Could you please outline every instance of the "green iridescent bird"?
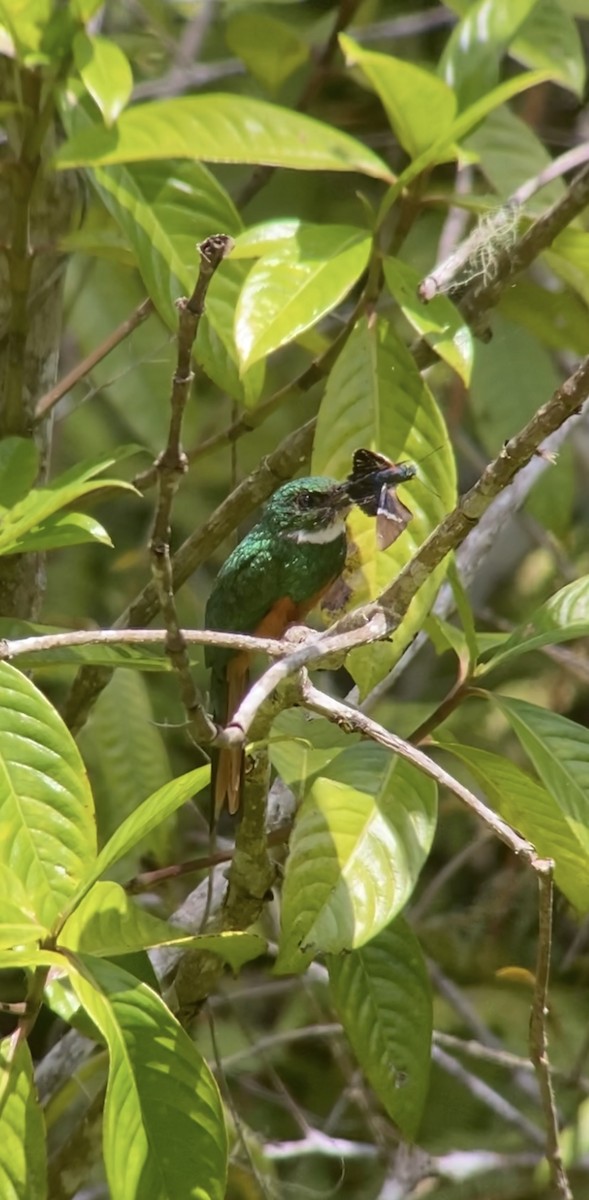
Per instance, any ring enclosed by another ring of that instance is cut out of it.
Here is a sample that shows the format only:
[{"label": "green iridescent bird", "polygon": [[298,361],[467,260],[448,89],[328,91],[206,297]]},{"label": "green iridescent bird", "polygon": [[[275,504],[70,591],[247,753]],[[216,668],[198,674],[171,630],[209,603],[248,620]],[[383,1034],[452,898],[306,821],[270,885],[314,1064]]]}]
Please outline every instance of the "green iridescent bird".
[{"label": "green iridescent bird", "polygon": [[[352,504],[344,485],[328,477],[314,476],[295,480],[282,485],[270,499],[259,522],[229,556],[219,573],[206,607],[205,624],[209,630],[246,633],[262,637],[280,638],[291,623],[301,621],[319,601],[343,570],[347,548],[345,517]],[[215,721],[223,727],[231,718],[248,688],[249,655],[209,645],[205,652],[205,661],[211,672],[211,702]],[[241,792],[243,752],[238,749],[222,749],[213,757],[213,789],[214,809],[217,815],[226,802],[230,813],[238,810]]]}]

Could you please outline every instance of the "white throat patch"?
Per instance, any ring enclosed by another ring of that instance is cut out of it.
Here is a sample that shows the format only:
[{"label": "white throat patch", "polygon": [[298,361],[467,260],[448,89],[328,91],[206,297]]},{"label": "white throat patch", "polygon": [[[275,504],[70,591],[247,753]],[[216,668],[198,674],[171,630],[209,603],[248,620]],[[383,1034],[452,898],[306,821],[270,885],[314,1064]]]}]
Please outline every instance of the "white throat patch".
[{"label": "white throat patch", "polygon": [[313,530],[302,529],[288,535],[290,538],[299,544],[317,544],[321,545],[330,543],[345,533],[345,520],[340,516],[335,519],[329,526]]}]

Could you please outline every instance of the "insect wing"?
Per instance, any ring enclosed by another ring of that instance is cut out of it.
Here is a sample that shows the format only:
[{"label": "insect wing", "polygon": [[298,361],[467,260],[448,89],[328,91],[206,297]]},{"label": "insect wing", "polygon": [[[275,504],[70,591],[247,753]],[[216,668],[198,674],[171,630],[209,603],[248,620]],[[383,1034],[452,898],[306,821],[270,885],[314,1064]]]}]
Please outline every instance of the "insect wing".
[{"label": "insect wing", "polygon": [[383,486],[380,494],[376,522],[376,542],[379,550],[384,550],[394,543],[407,526],[413,515],[410,509],[402,503],[396,494],[394,487]]}]

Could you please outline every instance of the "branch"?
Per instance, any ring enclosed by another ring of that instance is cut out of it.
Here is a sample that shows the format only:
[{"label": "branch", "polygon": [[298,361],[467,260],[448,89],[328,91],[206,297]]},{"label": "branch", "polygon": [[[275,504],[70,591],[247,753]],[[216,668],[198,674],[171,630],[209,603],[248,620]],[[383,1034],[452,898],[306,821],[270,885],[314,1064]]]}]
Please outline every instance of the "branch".
[{"label": "branch", "polygon": [[[509,484],[518,471],[532,459],[542,442],[580,408],[589,393],[589,356],[518,434],[506,442],[497,458],[488,465],[478,481],[430,535],[388,589],[375,601],[348,614],[334,625],[328,633],[271,667],[244,699],[225,734],[226,744],[237,744],[243,740],[255,715],[256,707],[290,674],[334,651],[375,641],[392,633],[402,620],[420,587],[447,555],[462,544],[471,530],[478,524],[494,498]],[[358,633],[358,638],[342,643],[339,635]]]},{"label": "branch", "polygon": [[316,688],[309,681],[303,681],[300,698],[307,708],[324,716],[333,723],[348,731],[357,732],[394,752],[455,795],[488,827],[493,834],[507,845],[515,855],[524,859],[534,870],[539,860],[533,845],[515,833],[507,823],[490,809],[473,793],[420,750],[387,730],[367,716],[345,704],[330,697]]},{"label": "branch", "polygon": [[92,351],[40,398],[35,408],[34,416],[35,424],[44,419],[62,397],[77,383],[92,371],[97,364],[101,361],[149,317],[154,310],[152,299],[144,299],[135,310]]},{"label": "branch", "polygon": [[172,506],[180,481],[188,466],[181,444],[182,423],[194,376],[191,367],[192,351],[210,283],[216,271],[233,246],[233,241],[228,235],[220,234],[209,237],[198,246],[201,261],[197,282],[191,297],[178,301],[179,319],[177,361],[170,401],[171,410],[167,445],[155,463],[158,480],[158,498],[150,544],[151,571],[167,633],[164,647],[178,678],[181,697],[196,742],[210,742],[216,734],[216,727],[207,715],[193,680],[186,643],[179,625],[174,597],[173,574],[170,547]]},{"label": "branch", "polygon": [[497,1091],[489,1086],[486,1082],[470,1072],[458,1061],[435,1044],[432,1047],[432,1061],[454,1078],[463,1084],[474,1098],[483,1104],[509,1125],[518,1129],[529,1141],[538,1146],[545,1144],[542,1130],[531,1121]]},{"label": "branch", "polygon": [[[165,645],[167,636],[166,629],[151,630],[147,629],[129,630],[106,629],[102,630],[78,631],[47,634],[12,640],[0,639],[0,661],[7,660],[26,654],[56,650],[66,648],[96,645],[118,646]],[[253,653],[259,652],[278,657],[287,653],[291,647],[291,643],[233,633],[191,629],[180,631],[183,639],[187,644],[212,645]]]},{"label": "branch", "polygon": [[[541,175],[527,182],[500,208],[487,231],[479,225],[457,251],[421,282],[418,291],[420,297],[425,303],[441,291],[452,291],[455,297],[462,292],[462,299],[458,307],[469,324],[475,320],[479,326],[481,318],[491,306],[496,305],[501,294],[516,275],[531,264],[541,252],[549,247],[558,235],[589,204],[589,167],[585,166],[575,178],[561,197],[530,225],[524,234],[508,247],[500,244],[499,237],[506,220],[517,220],[522,211],[524,201],[550,178],[550,166],[543,181]],[[461,275],[481,274],[480,263],[481,239],[492,244],[495,228],[498,236],[497,252],[493,264],[493,277],[489,278],[484,276],[469,286],[452,286]],[[569,160],[565,169],[569,169],[572,164]]]},{"label": "branch", "polygon": [[548,1040],[546,1023],[552,935],[553,887],[553,861],[546,860],[537,864],[539,895],[539,932],[535,982],[530,1024],[530,1057],[534,1065],[541,1095],[546,1127],[545,1146],[553,1186],[560,1200],[574,1200],[560,1151],[558,1123],[548,1052]]}]

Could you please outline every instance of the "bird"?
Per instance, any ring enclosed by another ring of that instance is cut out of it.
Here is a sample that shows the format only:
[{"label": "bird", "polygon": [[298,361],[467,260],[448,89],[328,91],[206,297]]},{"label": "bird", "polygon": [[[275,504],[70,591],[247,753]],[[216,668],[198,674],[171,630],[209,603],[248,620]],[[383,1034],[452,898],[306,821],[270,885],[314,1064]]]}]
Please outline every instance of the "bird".
[{"label": "bird", "polygon": [[[260,520],[229,555],[220,570],[206,605],[205,626],[208,630],[238,633],[280,639],[290,624],[302,621],[319,602],[343,571],[347,550],[346,517],[352,505],[345,484],[326,476],[310,476],[289,481],[278,488],[267,503]],[[249,654],[209,644],[205,650],[205,663],[210,671],[210,700],[215,724],[224,727],[231,719],[249,687]],[[225,805],[231,815],[239,809],[243,774],[243,748],[212,749],[212,821],[216,819]]]}]

